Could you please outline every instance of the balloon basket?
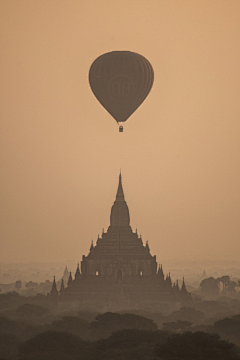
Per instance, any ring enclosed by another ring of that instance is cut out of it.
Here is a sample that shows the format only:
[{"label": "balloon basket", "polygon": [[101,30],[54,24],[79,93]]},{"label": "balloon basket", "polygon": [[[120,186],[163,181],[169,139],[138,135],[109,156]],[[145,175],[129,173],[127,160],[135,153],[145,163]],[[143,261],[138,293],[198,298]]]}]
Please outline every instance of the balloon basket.
[{"label": "balloon basket", "polygon": [[123,132],[123,126],[119,126],[119,132]]}]

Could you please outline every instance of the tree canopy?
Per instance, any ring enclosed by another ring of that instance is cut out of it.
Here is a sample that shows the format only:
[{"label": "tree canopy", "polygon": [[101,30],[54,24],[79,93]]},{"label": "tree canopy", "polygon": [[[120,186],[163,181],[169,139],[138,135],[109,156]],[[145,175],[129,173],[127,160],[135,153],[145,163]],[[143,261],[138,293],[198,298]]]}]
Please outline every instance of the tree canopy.
[{"label": "tree canopy", "polygon": [[175,334],[168,338],[165,343],[157,347],[155,354],[160,357],[164,360],[175,360],[173,359],[182,360],[211,360],[215,359],[220,360],[240,360],[240,358],[236,352],[235,345],[227,341],[220,339],[219,335],[215,334],[210,334],[203,332],[186,332],[182,334]]}]

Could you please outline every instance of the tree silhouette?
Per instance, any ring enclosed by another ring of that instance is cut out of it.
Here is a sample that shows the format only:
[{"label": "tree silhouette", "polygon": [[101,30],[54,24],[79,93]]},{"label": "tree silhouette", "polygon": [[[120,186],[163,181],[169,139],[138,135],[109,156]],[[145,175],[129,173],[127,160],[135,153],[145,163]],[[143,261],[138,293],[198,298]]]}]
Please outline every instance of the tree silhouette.
[{"label": "tree silhouette", "polygon": [[230,276],[226,275],[222,276],[223,277],[216,279],[221,282],[222,282],[223,286],[223,293],[226,293],[227,291],[227,285],[230,281]]},{"label": "tree silhouette", "polygon": [[135,360],[133,359],[140,360],[153,359],[154,351],[156,344],[161,344],[165,343],[167,338],[171,335],[167,332],[159,330],[155,331],[132,329],[128,329],[126,330],[122,330],[114,333],[108,338],[99,340],[93,344],[93,350],[91,355],[96,355],[85,360],[129,360],[127,359]]},{"label": "tree silhouette", "polygon": [[78,317],[70,316],[64,316],[62,319],[53,321],[52,324],[53,329],[58,331],[67,332],[78,336],[84,340],[88,339],[90,330],[90,324],[85,320]]},{"label": "tree silhouette", "polygon": [[70,334],[66,332],[50,331],[46,331],[35,336],[23,343],[19,346],[20,354],[22,359],[27,359],[31,360],[40,359],[86,359],[88,355],[84,353],[89,345],[77,336]]},{"label": "tree silhouette", "polygon": [[236,352],[235,345],[224,340],[220,339],[219,335],[215,334],[210,334],[203,332],[186,332],[183,334],[175,334],[170,337],[165,343],[157,347],[155,354],[157,356],[164,360],[175,360],[173,359],[182,360],[211,360],[215,359],[220,360],[240,360],[240,358]]},{"label": "tree silhouette", "polygon": [[235,343],[236,345],[240,346],[240,315],[236,315],[230,318],[226,318],[219,320],[214,323],[214,330],[217,332],[224,338]]},{"label": "tree silhouette", "polygon": [[157,330],[157,326],[154,321],[138,315],[132,314],[122,314],[107,312],[108,313],[101,314],[97,316],[95,321],[91,323],[92,333],[99,338],[99,334],[103,337],[109,336],[112,333],[118,331],[128,329],[154,330]]},{"label": "tree silhouette", "polygon": [[26,303],[20,306],[16,309],[16,313],[25,317],[30,317],[28,318],[35,317],[40,317],[45,315],[49,313],[49,310],[46,308],[40,305]]},{"label": "tree silhouette", "polygon": [[234,281],[229,281],[227,284],[227,292],[231,294],[232,293],[236,293],[236,292],[235,288],[239,285]]},{"label": "tree silhouette", "polygon": [[29,288],[34,288],[38,286],[38,284],[39,283],[30,281],[24,285],[26,286],[24,287]]},{"label": "tree silhouette", "polygon": [[6,333],[0,333],[0,359],[16,359],[17,353],[17,348],[20,342],[20,339],[14,335]]},{"label": "tree silhouette", "polygon": [[22,282],[19,280],[17,280],[15,284],[16,289],[19,291],[19,290],[22,286]]},{"label": "tree silhouette", "polygon": [[240,286],[240,282],[238,280],[238,283],[230,280],[230,276],[229,275],[225,275],[221,277],[217,279],[217,280],[223,284],[223,291],[222,291],[224,294],[229,293],[231,294],[236,292],[235,288],[238,286]]},{"label": "tree silhouette", "polygon": [[219,295],[219,288],[218,283],[219,285],[219,280],[212,277],[205,279],[200,283],[201,289],[202,292],[206,294],[211,296],[215,296]]},{"label": "tree silhouette", "polygon": [[194,308],[188,307],[181,307],[179,310],[175,311],[167,317],[168,322],[184,321],[188,321],[192,323],[199,323],[203,321],[204,317],[204,313]]},{"label": "tree silhouette", "polygon": [[192,323],[188,321],[179,320],[175,322],[171,322],[163,323],[162,331],[176,332],[181,333],[187,330],[192,324]]}]

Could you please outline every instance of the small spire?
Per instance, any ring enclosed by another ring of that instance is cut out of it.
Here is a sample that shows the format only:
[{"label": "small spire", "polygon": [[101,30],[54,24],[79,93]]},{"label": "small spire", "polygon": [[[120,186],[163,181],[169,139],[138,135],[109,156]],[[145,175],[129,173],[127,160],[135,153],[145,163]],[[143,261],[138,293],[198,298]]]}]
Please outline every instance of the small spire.
[{"label": "small spire", "polygon": [[170,275],[170,271],[166,276],[166,277],[165,281],[168,287],[172,287],[172,283]]},{"label": "small spire", "polygon": [[54,296],[58,295],[58,293],[56,285],[55,275],[54,274],[54,278],[51,291],[50,293],[53,297]]},{"label": "small spire", "polygon": [[69,274],[68,283],[67,282],[68,286],[72,285],[73,280],[72,277],[71,270]]},{"label": "small spire", "polygon": [[161,265],[158,265],[158,269],[157,274],[159,276],[163,279],[164,279],[164,275],[162,269],[163,268],[159,266]]},{"label": "small spire", "polygon": [[162,279],[164,279],[164,275],[162,267],[162,263],[160,267],[159,275],[161,275]]},{"label": "small spire", "polygon": [[80,273],[79,264],[78,262],[77,267],[77,269],[75,275],[75,281],[81,274]]},{"label": "small spire", "polygon": [[149,251],[150,249],[149,248],[148,241],[147,239],[145,248]]},{"label": "small spire", "polygon": [[186,286],[185,283],[184,277],[183,275],[183,280],[182,285],[181,292],[187,292]]},{"label": "small spire", "polygon": [[168,280],[170,284],[171,286],[172,284],[172,279],[171,281],[170,270],[169,272]]},{"label": "small spire", "polygon": [[178,291],[179,291],[178,278],[176,281],[176,285],[175,289]]}]

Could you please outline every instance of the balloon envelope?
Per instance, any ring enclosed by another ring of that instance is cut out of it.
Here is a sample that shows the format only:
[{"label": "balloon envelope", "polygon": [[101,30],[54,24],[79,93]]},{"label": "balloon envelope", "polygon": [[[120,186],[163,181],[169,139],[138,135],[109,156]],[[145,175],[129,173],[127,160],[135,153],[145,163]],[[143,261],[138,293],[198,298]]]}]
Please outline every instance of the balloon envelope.
[{"label": "balloon envelope", "polygon": [[102,105],[114,118],[118,122],[125,122],[131,115],[141,104],[145,99],[150,91],[153,83],[154,77],[153,69],[149,61],[143,56],[133,52],[127,51],[113,51],[99,56],[91,65],[89,73],[89,81],[91,89],[98,100]]}]

